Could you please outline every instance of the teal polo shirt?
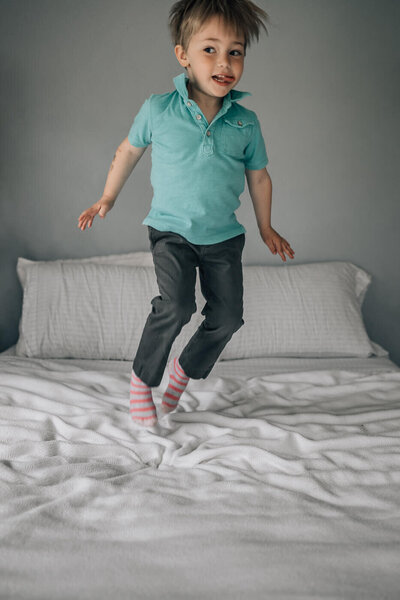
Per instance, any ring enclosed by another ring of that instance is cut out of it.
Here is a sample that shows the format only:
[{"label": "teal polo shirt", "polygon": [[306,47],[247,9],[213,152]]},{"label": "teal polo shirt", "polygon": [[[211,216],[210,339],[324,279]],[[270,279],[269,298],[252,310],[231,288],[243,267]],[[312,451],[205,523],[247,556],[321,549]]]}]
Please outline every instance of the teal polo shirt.
[{"label": "teal polo shirt", "polygon": [[151,183],[154,191],[150,211],[142,223],[159,230],[175,232],[194,244],[214,244],[246,232],[245,228],[236,220],[235,211],[240,205],[239,197],[245,188],[245,169],[256,170],[264,168],[269,162],[259,122],[256,113],[238,104],[238,100],[251,93],[232,90],[224,97],[222,106],[210,125],[195,101],[188,97],[186,72],[173,78],[176,91],[159,94],[152,94],[144,102],[135,118],[128,135],[129,142],[136,147],[152,146]]}]

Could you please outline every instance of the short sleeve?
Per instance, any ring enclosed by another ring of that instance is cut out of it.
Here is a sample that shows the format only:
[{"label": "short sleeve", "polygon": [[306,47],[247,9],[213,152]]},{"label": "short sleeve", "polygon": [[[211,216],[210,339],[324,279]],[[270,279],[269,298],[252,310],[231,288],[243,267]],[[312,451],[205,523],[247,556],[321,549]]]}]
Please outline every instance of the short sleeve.
[{"label": "short sleeve", "polygon": [[149,145],[152,140],[150,104],[151,97],[145,100],[136,116],[128,134],[128,140],[132,146],[139,147],[144,147]]},{"label": "short sleeve", "polygon": [[254,125],[251,138],[249,144],[245,147],[244,160],[245,168],[251,170],[256,170],[263,169],[268,163],[268,158],[260,125],[256,116],[256,121]]}]

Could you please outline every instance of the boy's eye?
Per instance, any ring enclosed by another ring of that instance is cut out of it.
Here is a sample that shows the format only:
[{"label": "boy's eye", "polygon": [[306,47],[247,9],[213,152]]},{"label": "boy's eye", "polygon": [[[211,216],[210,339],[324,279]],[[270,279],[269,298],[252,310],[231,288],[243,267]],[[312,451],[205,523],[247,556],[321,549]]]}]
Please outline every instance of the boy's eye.
[{"label": "boy's eye", "polygon": [[[230,52],[235,52],[239,53],[234,56],[237,56],[243,54],[238,50],[233,50]],[[206,51],[208,53],[207,51],[210,50],[214,50],[214,48],[210,47],[208,47],[203,50]]]}]

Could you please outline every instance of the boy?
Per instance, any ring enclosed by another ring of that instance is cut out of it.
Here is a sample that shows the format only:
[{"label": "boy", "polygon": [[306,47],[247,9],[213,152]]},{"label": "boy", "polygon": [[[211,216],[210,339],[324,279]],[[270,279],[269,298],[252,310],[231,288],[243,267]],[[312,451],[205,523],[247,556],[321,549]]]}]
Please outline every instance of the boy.
[{"label": "boy", "polygon": [[91,227],[95,214],[103,218],[112,207],[123,185],[148,145],[152,143],[152,182],[154,193],[150,212],[143,222],[147,227],[160,294],[151,301],[153,308],[147,319],[132,367],[130,395],[130,410],[133,421],[139,424],[153,426],[157,420],[151,389],[160,384],[173,342],[196,310],[195,295],[196,266],[199,270],[201,289],[207,303],[202,311],[204,320],[179,357],[174,357],[168,365],[169,383],[162,400],[162,410],[165,414],[175,408],[190,378],[206,378],[231,337],[243,324],[243,283],[241,258],[245,240],[245,229],[236,219],[234,212],[240,204],[239,197],[243,191],[245,174],[261,237],[273,254],[278,253],[285,262],[285,252],[292,260],[295,254],[288,242],[270,226],[272,183],[266,168],[268,158],[256,113],[238,104],[238,100],[250,93],[233,90],[243,74],[245,52],[251,37],[258,34],[259,23],[265,28],[258,15],[268,19],[268,15],[249,0],[182,0],[171,7],[169,24],[177,59],[186,72],[173,79],[176,89],[173,93],[153,94],[142,105],[126,138],[118,148],[110,169],[102,198],[79,216],[79,228]]}]

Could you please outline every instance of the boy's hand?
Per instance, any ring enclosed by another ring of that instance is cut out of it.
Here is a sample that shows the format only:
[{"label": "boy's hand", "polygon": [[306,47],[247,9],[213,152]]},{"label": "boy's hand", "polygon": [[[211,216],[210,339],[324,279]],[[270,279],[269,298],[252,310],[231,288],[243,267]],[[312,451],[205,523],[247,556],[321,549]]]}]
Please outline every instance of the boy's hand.
[{"label": "boy's hand", "polygon": [[286,262],[285,252],[292,260],[295,254],[287,240],[281,237],[272,227],[267,227],[261,234],[263,240],[273,254],[275,254],[278,252],[284,262]]},{"label": "boy's hand", "polygon": [[94,218],[98,213],[101,218],[104,218],[107,213],[114,206],[115,200],[111,200],[107,198],[102,197],[99,201],[94,204],[89,208],[81,213],[78,220],[78,227],[83,231],[86,226],[91,227]]}]

